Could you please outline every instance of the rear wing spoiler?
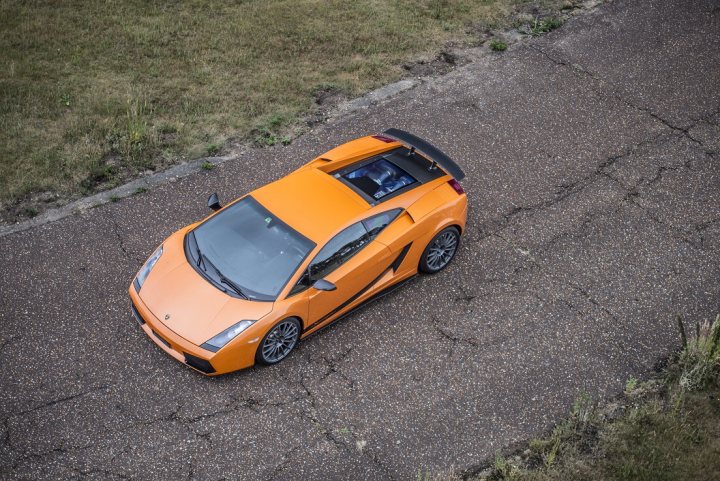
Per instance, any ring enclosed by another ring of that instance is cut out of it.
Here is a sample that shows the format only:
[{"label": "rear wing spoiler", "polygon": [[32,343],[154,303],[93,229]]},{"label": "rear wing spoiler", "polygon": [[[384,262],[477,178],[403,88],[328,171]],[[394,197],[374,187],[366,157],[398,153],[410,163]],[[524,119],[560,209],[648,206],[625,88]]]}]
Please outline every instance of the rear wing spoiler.
[{"label": "rear wing spoiler", "polygon": [[412,134],[402,130],[394,128],[384,130],[383,135],[396,140],[408,147],[412,150],[416,150],[430,159],[430,160],[439,165],[457,180],[460,181],[465,177],[465,174],[458,164],[440,150],[424,140]]}]

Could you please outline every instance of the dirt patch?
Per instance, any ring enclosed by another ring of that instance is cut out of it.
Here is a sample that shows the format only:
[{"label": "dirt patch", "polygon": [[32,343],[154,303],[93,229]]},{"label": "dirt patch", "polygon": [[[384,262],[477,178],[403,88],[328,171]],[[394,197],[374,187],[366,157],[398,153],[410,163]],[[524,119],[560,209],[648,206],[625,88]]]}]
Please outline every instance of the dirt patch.
[{"label": "dirt patch", "polygon": [[325,107],[334,107],[347,100],[348,98],[346,94],[340,88],[333,86],[327,86],[317,90],[314,95],[315,102],[318,106]]},{"label": "dirt patch", "polygon": [[431,59],[423,59],[403,64],[403,68],[412,76],[421,77],[440,75],[446,74],[457,66],[461,66],[467,64],[469,60],[456,54],[448,50],[444,50],[435,57]]},{"label": "dirt patch", "polygon": [[0,204],[0,220],[4,223],[13,223],[25,219],[30,219],[47,210],[52,208],[59,207],[67,203],[67,198],[51,191],[45,191],[28,195]]}]

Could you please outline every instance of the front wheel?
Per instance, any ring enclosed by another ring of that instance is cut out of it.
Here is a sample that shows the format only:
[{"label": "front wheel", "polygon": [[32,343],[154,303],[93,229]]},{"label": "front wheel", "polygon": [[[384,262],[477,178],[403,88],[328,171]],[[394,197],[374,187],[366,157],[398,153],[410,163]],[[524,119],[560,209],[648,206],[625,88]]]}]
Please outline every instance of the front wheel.
[{"label": "front wheel", "polygon": [[456,254],[460,238],[460,231],[455,227],[447,227],[437,234],[429,243],[422,255],[419,265],[419,270],[424,273],[433,274],[439,272],[449,264]]},{"label": "front wheel", "polygon": [[261,364],[270,365],[278,363],[288,356],[297,344],[300,334],[300,322],[294,318],[289,318],[281,321],[274,326],[265,336],[258,347],[256,354],[256,361]]}]

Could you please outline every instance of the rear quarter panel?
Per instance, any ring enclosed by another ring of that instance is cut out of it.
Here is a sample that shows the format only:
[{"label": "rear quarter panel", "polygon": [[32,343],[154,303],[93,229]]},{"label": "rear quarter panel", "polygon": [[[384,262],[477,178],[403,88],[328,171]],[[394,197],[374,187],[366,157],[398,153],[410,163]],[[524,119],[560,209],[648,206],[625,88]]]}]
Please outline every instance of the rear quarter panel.
[{"label": "rear quarter panel", "polygon": [[409,207],[403,214],[380,233],[376,240],[387,245],[392,252],[398,252],[407,245],[413,243],[397,273],[398,277],[407,273],[417,271],[420,258],[430,240],[440,231],[446,227],[454,225],[459,227],[462,233],[465,229],[467,214],[467,198],[465,194],[460,195],[445,182]]}]

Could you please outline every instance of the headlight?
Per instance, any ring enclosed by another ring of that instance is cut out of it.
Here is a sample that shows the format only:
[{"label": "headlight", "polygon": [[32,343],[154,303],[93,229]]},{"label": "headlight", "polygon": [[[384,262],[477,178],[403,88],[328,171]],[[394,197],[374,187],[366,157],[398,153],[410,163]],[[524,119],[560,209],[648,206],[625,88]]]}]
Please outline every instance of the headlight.
[{"label": "headlight", "polygon": [[138,293],[139,291],[150,272],[162,254],[163,252],[163,246],[161,245],[151,256],[146,262],[141,269],[137,275],[134,281],[135,288]]},{"label": "headlight", "polygon": [[241,333],[253,324],[256,321],[246,320],[242,320],[201,345],[202,348],[213,352],[216,352]]}]

